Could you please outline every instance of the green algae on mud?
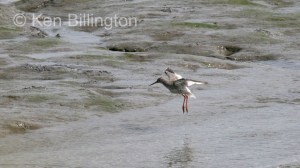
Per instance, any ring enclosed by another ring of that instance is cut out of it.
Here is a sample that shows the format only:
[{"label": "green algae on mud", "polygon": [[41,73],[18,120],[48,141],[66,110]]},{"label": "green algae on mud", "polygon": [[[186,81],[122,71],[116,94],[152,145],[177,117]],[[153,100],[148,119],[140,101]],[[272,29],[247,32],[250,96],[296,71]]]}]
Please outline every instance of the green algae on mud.
[{"label": "green algae on mud", "polygon": [[247,18],[256,19],[257,22],[258,20],[260,24],[264,25],[275,26],[281,28],[298,28],[300,25],[300,21],[299,16],[300,18],[300,14],[299,12],[293,13],[280,13],[264,9],[258,8],[254,8],[256,9],[247,9],[240,11],[236,13],[236,17],[243,17]]},{"label": "green algae on mud", "polygon": [[14,52],[29,53],[36,53],[41,52],[45,50],[55,47],[59,46],[64,43],[59,39],[55,38],[33,38],[21,43],[16,44],[12,45],[8,45],[7,50],[10,50]]},{"label": "green algae on mud", "polygon": [[29,41],[29,45],[36,46],[42,48],[49,48],[59,45],[61,42],[62,41],[56,38],[39,38],[37,39],[33,39]]},{"label": "green algae on mud", "polygon": [[0,58],[0,66],[2,66],[2,67],[6,65],[7,65],[7,63],[6,59],[2,58]]},{"label": "green algae on mud", "polygon": [[122,67],[122,66],[126,65],[126,62],[119,60],[107,60],[103,61],[102,65],[108,66],[116,68]]},{"label": "green algae on mud", "polygon": [[172,23],[172,25],[177,26],[179,26],[193,28],[203,28],[212,29],[216,29],[221,28],[215,23],[206,23],[190,22],[173,22],[175,23]]},{"label": "green algae on mud", "polygon": [[225,2],[229,4],[236,5],[257,5],[257,4],[252,2],[248,0],[226,0]]},{"label": "green algae on mud", "polygon": [[7,74],[0,71],[0,79],[5,80],[12,79],[10,78],[12,77]]},{"label": "green algae on mud", "polygon": [[276,5],[278,7],[284,7],[289,5],[293,5],[295,3],[291,1],[281,0],[265,0],[266,2],[272,5]]},{"label": "green algae on mud", "polygon": [[15,15],[15,14],[19,12],[20,11],[16,10],[14,6],[10,6],[2,5],[0,3],[0,39],[11,39],[19,36],[23,34],[24,33],[23,31],[24,29],[13,24],[13,19]]},{"label": "green algae on mud", "polygon": [[134,62],[150,62],[155,60],[153,60],[154,58],[150,56],[148,56],[140,55],[131,53],[125,53],[122,58],[125,60],[131,61]]},{"label": "green algae on mud", "polygon": [[266,21],[270,22],[270,24],[271,24],[278,27],[285,28],[299,28],[300,26],[300,21],[299,16],[300,18],[300,13],[295,13],[291,14],[275,14],[271,16],[265,18]]},{"label": "green algae on mud", "polygon": [[107,96],[101,95],[92,95],[94,96],[90,96],[89,99],[86,99],[84,105],[84,107],[89,108],[97,109],[106,111],[107,112],[118,112],[123,108],[123,104],[118,100],[114,100],[111,98]]},{"label": "green algae on mud", "polygon": [[184,33],[180,31],[167,31],[163,32],[156,32],[151,35],[152,38],[157,41],[171,41],[175,39],[175,40],[180,37],[184,35]]},{"label": "green algae on mud", "polygon": [[50,100],[56,100],[55,96],[48,95],[42,94],[30,94],[32,95],[25,96],[25,101],[27,101],[31,103],[42,103],[46,102]]},{"label": "green algae on mud", "polygon": [[0,39],[8,39],[16,37],[20,35],[21,33],[22,35],[22,29],[17,27],[9,26],[2,26],[1,24],[0,29]]},{"label": "green algae on mud", "polygon": [[260,20],[273,15],[273,12],[270,11],[266,9],[256,8],[248,8],[250,9],[245,9],[234,13],[233,16],[235,16],[239,18],[243,17],[247,18],[256,19]]}]

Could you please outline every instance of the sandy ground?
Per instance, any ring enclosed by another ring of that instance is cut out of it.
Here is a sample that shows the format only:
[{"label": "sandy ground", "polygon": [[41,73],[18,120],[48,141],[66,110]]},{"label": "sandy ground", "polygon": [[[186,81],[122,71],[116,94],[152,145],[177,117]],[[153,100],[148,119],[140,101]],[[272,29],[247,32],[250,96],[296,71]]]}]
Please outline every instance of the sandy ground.
[{"label": "sandy ground", "polygon": [[[144,0],[99,2],[91,0],[83,2],[78,1],[58,0],[41,5],[42,0],[33,2],[29,0],[12,4],[7,1],[1,2],[0,29],[0,167],[213,167],[288,167],[295,168],[300,166],[299,131],[300,104],[299,75],[300,68],[299,57],[299,2],[275,0],[254,1],[240,0],[186,1],[152,1]],[[24,12],[29,20],[32,13],[66,18],[67,14],[88,12],[100,16],[134,16],[138,18],[138,26],[125,28],[119,27],[108,30],[101,27],[38,27],[49,35],[43,39],[29,28],[29,23],[23,28],[14,27],[10,21],[17,12]],[[181,108],[182,97],[170,94],[162,85],[148,86],[160,77],[168,66],[185,77],[209,82],[205,85],[192,87],[192,91],[198,97],[189,101],[189,114],[182,114]],[[55,34],[60,34],[61,38],[56,38]]]}]

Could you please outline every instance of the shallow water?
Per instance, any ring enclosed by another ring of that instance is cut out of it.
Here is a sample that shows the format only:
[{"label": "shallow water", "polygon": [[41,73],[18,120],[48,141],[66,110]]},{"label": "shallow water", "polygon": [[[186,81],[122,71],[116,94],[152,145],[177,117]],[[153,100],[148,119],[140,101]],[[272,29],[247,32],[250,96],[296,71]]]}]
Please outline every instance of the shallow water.
[{"label": "shallow water", "polygon": [[19,0],[1,0],[0,3],[1,4],[6,4],[4,5],[10,4]]},{"label": "shallow water", "polygon": [[[300,128],[298,120],[300,116],[299,78],[300,70],[298,44],[297,39],[298,29],[292,25],[285,27],[268,26],[276,23],[267,20],[262,24],[253,22],[252,16],[240,15],[240,11],[263,10],[278,12],[296,13],[300,5],[296,2],[284,7],[274,6],[271,2],[267,7],[234,5],[235,11],[228,11],[229,7],[213,2],[194,2],[168,1],[164,2],[143,0],[126,2],[110,1],[103,4],[99,2],[69,5],[68,10],[88,11],[100,14],[113,14],[114,9],[119,9],[119,14],[140,16],[144,21],[136,28],[117,28],[108,32],[103,29],[92,31],[79,31],[68,27],[44,29],[52,36],[38,41],[49,45],[39,45],[33,37],[24,36],[9,40],[1,40],[0,71],[0,128],[0,167],[213,167],[299,167],[300,163]],[[158,78],[166,67],[170,67],[186,78],[208,81],[208,85],[190,87],[197,99],[189,99],[189,114],[181,114],[182,97],[170,93],[161,85],[147,86]],[[233,54],[240,61],[234,61],[226,59],[216,51],[217,45],[236,45],[244,48],[240,52]],[[120,44],[147,48],[144,52],[130,53],[111,51],[105,47]],[[200,28],[206,24],[196,24],[197,28],[182,24],[178,27],[169,21],[180,22],[218,22],[219,29]],[[49,7],[38,11],[51,15],[65,15],[64,5],[56,7]],[[276,55],[276,59],[260,61],[259,56]],[[50,41],[57,32],[63,36],[57,41]],[[25,43],[27,48],[12,47]],[[165,6],[170,7],[171,11],[165,10]],[[267,30],[257,33],[257,29]],[[235,25],[229,28],[223,25]],[[132,13],[137,8],[144,8]],[[99,10],[102,6],[106,10]],[[239,20],[244,22],[233,22]]]}]

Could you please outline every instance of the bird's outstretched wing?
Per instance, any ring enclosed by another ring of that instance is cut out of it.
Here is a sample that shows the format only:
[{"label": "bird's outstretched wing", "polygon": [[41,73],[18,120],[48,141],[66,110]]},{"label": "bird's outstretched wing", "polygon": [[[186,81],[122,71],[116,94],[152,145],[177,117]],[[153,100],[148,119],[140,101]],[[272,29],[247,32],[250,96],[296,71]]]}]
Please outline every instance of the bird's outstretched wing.
[{"label": "bird's outstretched wing", "polygon": [[165,70],[165,73],[168,77],[170,81],[175,81],[179,79],[182,79],[182,76],[178,74],[175,73],[172,69],[168,68]]},{"label": "bird's outstretched wing", "polygon": [[207,82],[201,81],[192,80],[190,79],[186,79],[186,84],[187,86],[191,86],[195,84],[199,84],[197,85],[203,84],[207,84]]}]

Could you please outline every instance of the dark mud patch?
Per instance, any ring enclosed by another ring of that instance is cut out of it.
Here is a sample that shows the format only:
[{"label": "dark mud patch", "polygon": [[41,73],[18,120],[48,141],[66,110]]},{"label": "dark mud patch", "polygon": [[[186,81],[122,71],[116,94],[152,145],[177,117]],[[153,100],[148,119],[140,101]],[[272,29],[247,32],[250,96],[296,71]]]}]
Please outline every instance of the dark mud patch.
[{"label": "dark mud patch", "polygon": [[172,22],[170,26],[172,27],[179,28],[199,29],[216,30],[221,30],[221,29],[225,30],[232,29],[236,29],[237,27],[237,25],[229,22],[200,22],[196,20],[186,20],[188,21],[178,22]]},{"label": "dark mud patch", "polygon": [[239,55],[233,55],[225,57],[227,60],[240,61],[242,62],[249,61],[253,62],[258,61],[267,61],[274,60],[278,59],[279,56],[270,54],[264,55],[246,55],[243,54]]},{"label": "dark mud patch", "polygon": [[189,163],[193,161],[193,150],[188,143],[184,143],[182,147],[177,149],[172,150],[172,151],[165,156],[166,162],[167,160],[167,165],[165,165],[169,168],[174,167],[189,167]]},{"label": "dark mud patch", "polygon": [[160,55],[151,55],[153,54],[147,55],[142,55],[130,53],[125,53],[122,57],[125,61],[138,62],[151,62],[161,57]]},{"label": "dark mud patch", "polygon": [[264,103],[262,104],[268,103],[272,103],[287,104],[294,104],[298,105],[300,104],[300,100],[299,98],[293,99],[282,98],[272,97],[258,97],[257,99],[256,97],[256,101],[259,103]]},{"label": "dark mud patch", "polygon": [[58,100],[58,97],[54,95],[48,94],[47,93],[41,94],[42,90],[35,90],[38,93],[34,93],[34,90],[31,90],[32,91],[27,90],[27,92],[23,95],[4,95],[0,101],[0,105],[7,105],[16,102],[24,102],[36,104],[47,103],[51,101],[54,102],[52,101]]},{"label": "dark mud patch", "polygon": [[114,56],[104,55],[77,55],[75,56],[71,56],[67,58],[72,59],[73,59],[81,61],[92,61],[105,59],[114,58]]},{"label": "dark mud patch", "polygon": [[82,73],[89,76],[98,76],[107,75],[111,75],[111,73],[105,70],[83,70]]},{"label": "dark mud patch", "polygon": [[238,108],[245,109],[256,109],[270,107],[266,105],[242,105]]},{"label": "dark mud patch", "polygon": [[154,19],[159,18],[159,19],[163,18],[170,15],[168,14],[170,13],[168,13],[161,11],[153,11],[151,12],[147,12],[146,14],[140,15],[140,18],[144,19],[145,18],[150,19]]},{"label": "dark mud patch", "polygon": [[181,45],[173,44],[175,45],[162,43],[160,44],[156,44],[154,47],[153,45],[149,51],[151,51],[163,53],[167,53],[182,54],[194,55],[203,56],[209,56],[214,52],[212,51],[197,45],[191,45],[193,44],[187,45]]},{"label": "dark mud patch", "polygon": [[114,44],[107,47],[110,51],[114,51],[127,52],[144,52],[148,50],[149,50],[149,46],[151,46],[151,44],[146,42],[145,43],[141,42],[142,43],[137,43],[127,42],[129,43],[124,43]]},{"label": "dark mud patch", "polygon": [[25,87],[21,89],[25,91],[26,90],[27,91],[38,90],[42,90],[46,89],[46,87],[40,86],[28,86],[30,87]]},{"label": "dark mud patch", "polygon": [[82,71],[78,73],[82,75],[83,75],[83,76],[88,78],[89,79],[93,79],[92,81],[98,80],[99,81],[112,81],[110,82],[114,81],[113,73],[112,75],[109,71],[103,70],[82,70]]},{"label": "dark mud patch", "polygon": [[241,51],[242,49],[241,47],[235,46],[224,45],[221,45],[217,46],[217,51],[221,54],[225,56],[229,56],[236,53]]},{"label": "dark mud patch", "polygon": [[292,5],[295,3],[291,1],[281,0],[265,0],[265,2],[270,3],[268,4],[274,5],[278,7],[283,7],[287,6]]},{"label": "dark mud patch", "polygon": [[28,131],[32,130],[36,130],[42,127],[37,124],[32,123],[23,121],[10,121],[8,122],[7,123],[3,125],[3,128],[8,130],[8,134],[25,133]]},{"label": "dark mud patch", "polygon": [[117,90],[126,89],[132,89],[132,87],[124,86],[114,86],[110,85],[108,86],[104,86],[100,88],[107,89]]},{"label": "dark mud patch", "polygon": [[2,58],[0,58],[0,66],[4,67],[2,66],[7,65],[7,63],[6,59]]},{"label": "dark mud patch", "polygon": [[21,66],[22,69],[25,70],[36,72],[42,73],[43,72],[67,72],[67,69],[64,67],[60,66],[42,65],[26,64]]},{"label": "dark mud patch", "polygon": [[1,97],[8,99],[9,100],[18,100],[22,98],[20,96],[12,95],[5,95]]},{"label": "dark mud patch", "polygon": [[17,101],[19,101],[23,99],[21,96],[17,95],[3,95],[0,100],[0,105],[7,105]]}]

